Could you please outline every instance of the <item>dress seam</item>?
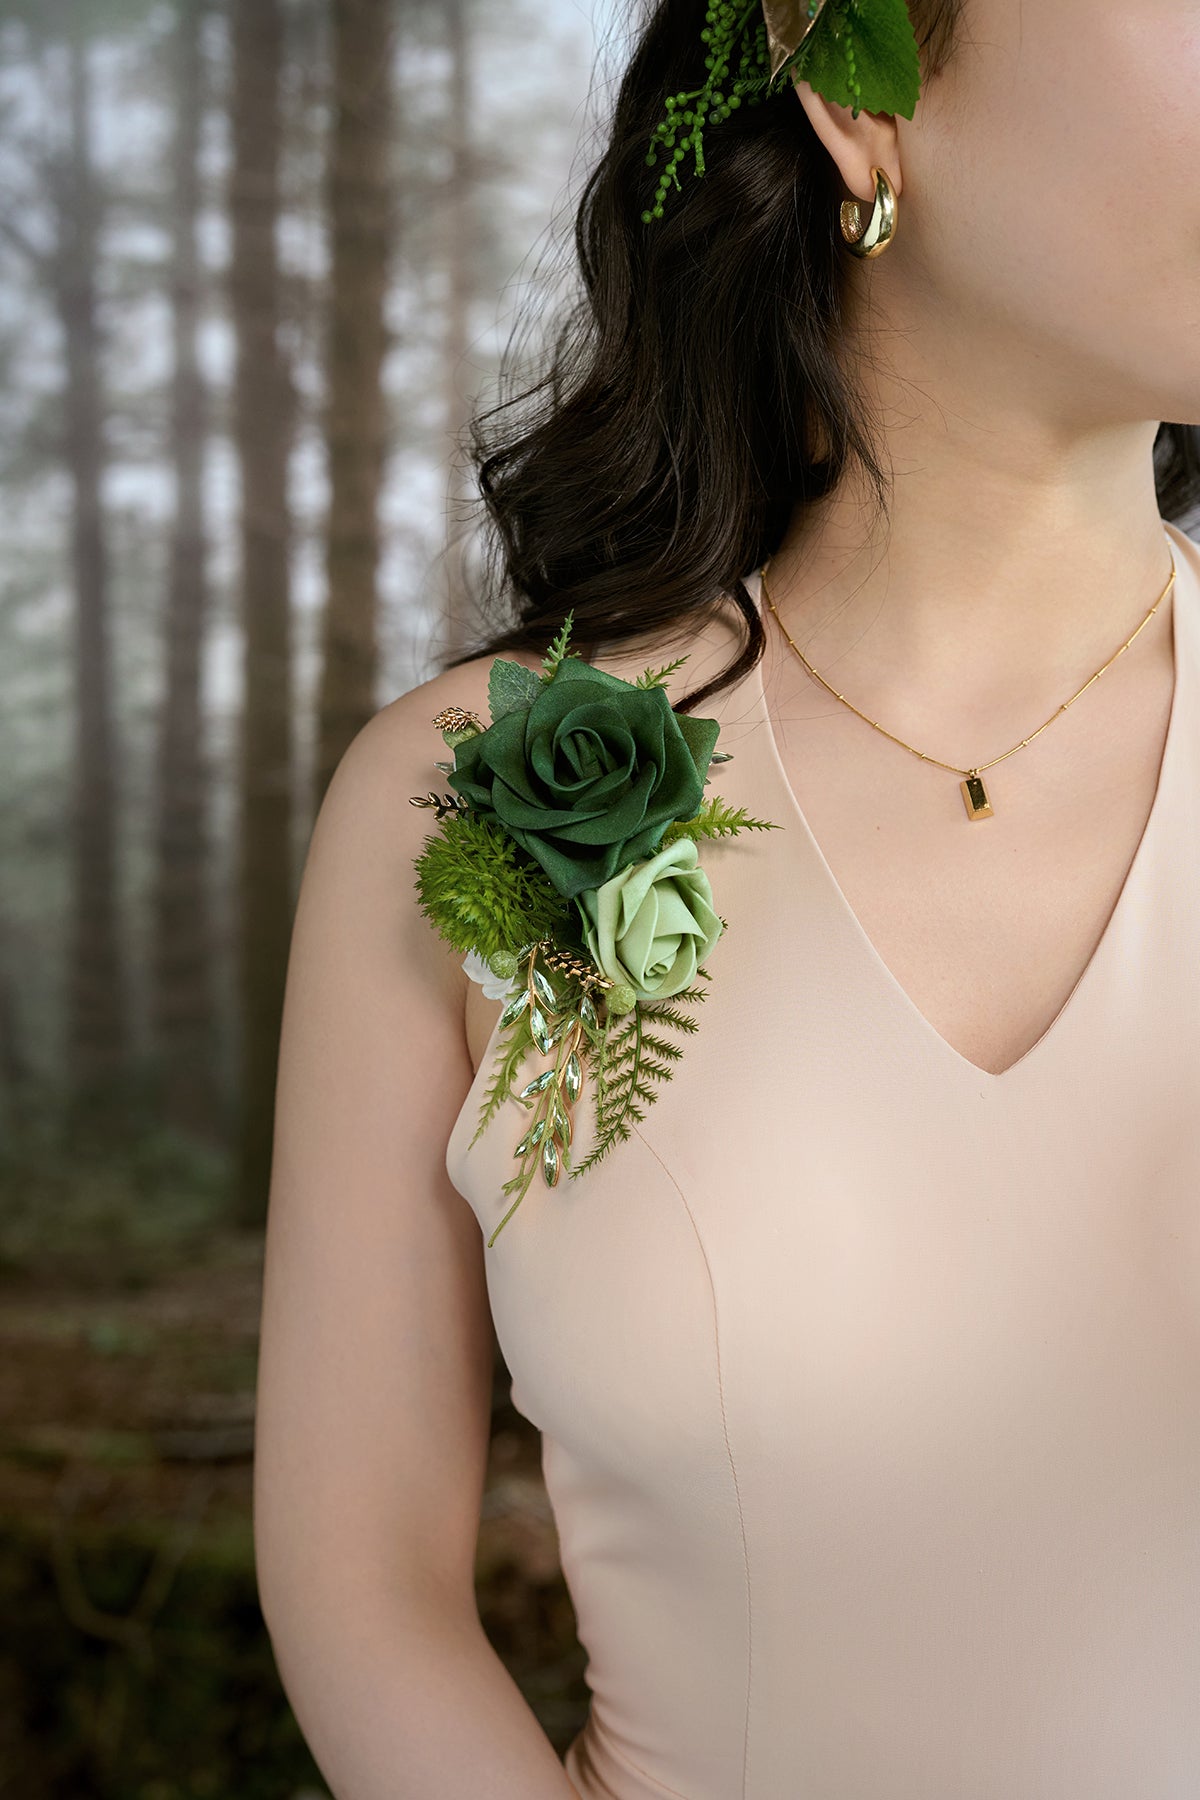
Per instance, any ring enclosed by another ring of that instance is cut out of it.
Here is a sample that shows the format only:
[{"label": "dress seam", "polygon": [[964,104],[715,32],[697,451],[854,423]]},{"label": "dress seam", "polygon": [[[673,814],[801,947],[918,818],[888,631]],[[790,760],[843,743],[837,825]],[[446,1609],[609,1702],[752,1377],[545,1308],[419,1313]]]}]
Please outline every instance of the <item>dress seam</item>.
[{"label": "dress seam", "polygon": [[[670,1786],[639,1765],[614,1739],[593,1713],[589,1719],[587,1729],[594,1741],[603,1746],[604,1754],[617,1763],[636,1774],[663,1794],[677,1796],[677,1800],[688,1800],[682,1791]],[[614,1794],[613,1800],[619,1800]]]},{"label": "dress seam", "polygon": [[748,1783],[749,1755],[749,1735],[752,1683],[752,1598],[747,1536],[737,1471],[730,1441],[724,1389],[716,1292],[706,1247],[685,1194],[672,1172],[635,1124],[631,1127],[673,1185],[687,1214],[703,1260],[711,1297],[718,1394],[723,1436],[737,1508],[743,1557],[747,1620],[747,1644],[746,1689],[741,1800],[745,1800]]}]

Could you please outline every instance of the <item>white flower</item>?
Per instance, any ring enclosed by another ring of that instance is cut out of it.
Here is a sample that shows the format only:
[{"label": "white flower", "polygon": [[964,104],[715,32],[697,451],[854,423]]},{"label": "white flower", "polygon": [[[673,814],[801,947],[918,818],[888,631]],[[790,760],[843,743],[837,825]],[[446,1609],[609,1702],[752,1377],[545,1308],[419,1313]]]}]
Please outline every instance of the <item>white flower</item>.
[{"label": "white flower", "polygon": [[482,985],[485,997],[492,999],[505,999],[515,990],[518,984],[515,976],[507,980],[494,974],[488,963],[476,950],[472,949],[467,954],[462,966],[471,978]]}]

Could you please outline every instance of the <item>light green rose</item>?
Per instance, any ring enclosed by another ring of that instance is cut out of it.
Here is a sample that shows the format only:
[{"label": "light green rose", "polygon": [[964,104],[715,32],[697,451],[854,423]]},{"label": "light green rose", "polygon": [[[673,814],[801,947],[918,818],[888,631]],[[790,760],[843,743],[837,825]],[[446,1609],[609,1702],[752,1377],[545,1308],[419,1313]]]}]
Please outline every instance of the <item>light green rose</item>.
[{"label": "light green rose", "polygon": [[617,983],[629,983],[637,999],[651,1001],[672,996],[687,987],[722,933],[722,922],[714,910],[709,880],[698,864],[697,844],[692,838],[681,835],[648,859],[633,862],[600,886],[584,890],[575,896],[588,952],[599,969]]}]

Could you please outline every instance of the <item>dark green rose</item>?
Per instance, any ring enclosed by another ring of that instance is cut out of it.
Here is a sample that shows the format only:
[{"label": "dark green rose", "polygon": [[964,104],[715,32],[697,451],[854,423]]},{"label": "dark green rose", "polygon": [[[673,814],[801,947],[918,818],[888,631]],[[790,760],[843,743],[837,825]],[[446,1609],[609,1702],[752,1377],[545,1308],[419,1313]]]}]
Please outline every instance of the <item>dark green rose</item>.
[{"label": "dark green rose", "polygon": [[560,893],[567,898],[603,884],[628,863],[652,854],[668,822],[694,817],[702,805],[704,781],[719,731],[719,721],[674,713],[664,688],[656,684],[640,688],[575,656],[565,657],[529,705],[503,714],[486,729],[454,746],[455,767],[448,784],[482,816],[492,816],[536,859]]}]

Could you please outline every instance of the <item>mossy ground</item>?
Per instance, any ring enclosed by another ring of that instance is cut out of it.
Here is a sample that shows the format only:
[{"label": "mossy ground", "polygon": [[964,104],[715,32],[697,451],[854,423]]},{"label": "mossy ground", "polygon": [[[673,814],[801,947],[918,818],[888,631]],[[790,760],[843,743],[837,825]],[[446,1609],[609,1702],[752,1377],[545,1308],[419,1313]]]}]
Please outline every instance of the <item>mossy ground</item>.
[{"label": "mossy ground", "polygon": [[[315,1800],[327,1793],[280,1685],[257,1599],[251,1525],[253,1416],[262,1261],[261,1234],[232,1232],[199,1215],[174,1237],[159,1224],[148,1240],[113,1229],[109,1214],[101,1238],[87,1246],[86,1224],[56,1250],[27,1223],[0,1242],[0,1793],[36,1800]],[[539,1436],[508,1402],[508,1375],[497,1355],[491,1459],[477,1558],[477,1591],[484,1626],[561,1755],[586,1713],[583,1661],[541,1476]]]}]

